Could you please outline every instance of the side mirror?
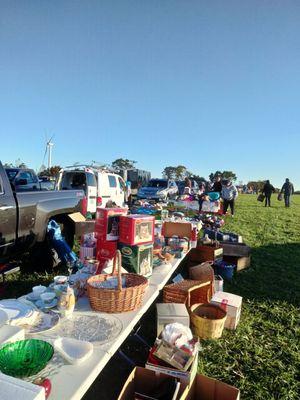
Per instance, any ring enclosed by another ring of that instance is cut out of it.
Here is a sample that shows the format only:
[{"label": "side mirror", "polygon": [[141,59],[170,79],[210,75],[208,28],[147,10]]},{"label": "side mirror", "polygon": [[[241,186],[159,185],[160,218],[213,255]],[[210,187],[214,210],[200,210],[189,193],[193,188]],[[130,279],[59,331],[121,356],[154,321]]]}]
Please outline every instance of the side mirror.
[{"label": "side mirror", "polygon": [[21,185],[19,186],[27,185],[28,183],[27,179],[18,179],[17,181],[16,179],[15,185]]}]

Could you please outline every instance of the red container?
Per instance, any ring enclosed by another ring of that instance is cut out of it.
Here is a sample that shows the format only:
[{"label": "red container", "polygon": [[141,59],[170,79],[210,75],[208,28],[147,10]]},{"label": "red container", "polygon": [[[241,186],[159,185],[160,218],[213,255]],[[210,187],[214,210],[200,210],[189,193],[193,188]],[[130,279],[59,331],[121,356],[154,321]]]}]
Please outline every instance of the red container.
[{"label": "red container", "polygon": [[97,244],[97,260],[99,260],[102,258],[110,259],[114,258],[117,250],[117,241],[103,241],[100,239],[98,239]]},{"label": "red container", "polygon": [[96,275],[102,273],[102,271],[106,265],[106,263],[111,259],[105,258],[103,258],[99,257],[98,259],[99,263],[98,268],[96,274]]},{"label": "red container", "polygon": [[139,215],[127,215],[120,217],[119,235],[119,239],[123,244],[132,245],[137,245],[149,243],[154,243],[154,231],[155,219],[153,216]]},{"label": "red container", "polygon": [[96,238],[100,239],[104,241],[114,241],[118,240],[119,236],[119,220],[121,215],[127,215],[127,208],[106,208],[98,207],[96,213],[96,217],[95,228]]}]

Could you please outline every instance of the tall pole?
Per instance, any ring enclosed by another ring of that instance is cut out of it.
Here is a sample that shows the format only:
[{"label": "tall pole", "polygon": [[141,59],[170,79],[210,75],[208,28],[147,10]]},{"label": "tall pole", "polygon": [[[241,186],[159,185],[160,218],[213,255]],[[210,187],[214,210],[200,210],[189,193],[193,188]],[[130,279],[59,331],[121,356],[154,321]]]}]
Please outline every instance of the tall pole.
[{"label": "tall pole", "polygon": [[47,144],[48,150],[48,169],[49,171],[52,165],[52,148],[54,144],[55,143],[53,143],[49,141]]}]

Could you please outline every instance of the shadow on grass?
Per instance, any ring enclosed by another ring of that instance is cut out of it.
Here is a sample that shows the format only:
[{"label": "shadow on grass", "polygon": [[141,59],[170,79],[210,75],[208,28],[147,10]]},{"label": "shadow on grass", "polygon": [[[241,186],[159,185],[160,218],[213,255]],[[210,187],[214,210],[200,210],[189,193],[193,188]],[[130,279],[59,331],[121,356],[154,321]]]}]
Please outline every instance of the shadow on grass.
[{"label": "shadow on grass", "polygon": [[236,274],[235,278],[231,283],[227,283],[225,287],[226,291],[230,291],[240,295],[251,300],[274,300],[285,301],[296,306],[300,306],[300,243],[293,243],[289,244],[275,244],[258,247],[252,249],[252,254],[251,267]]}]

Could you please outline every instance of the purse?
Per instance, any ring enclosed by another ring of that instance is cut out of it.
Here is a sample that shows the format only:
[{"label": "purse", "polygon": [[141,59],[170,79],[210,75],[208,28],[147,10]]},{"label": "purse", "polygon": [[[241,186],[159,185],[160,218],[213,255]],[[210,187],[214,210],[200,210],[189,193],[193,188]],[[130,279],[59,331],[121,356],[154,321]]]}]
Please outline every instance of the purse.
[{"label": "purse", "polygon": [[282,193],[279,193],[277,197],[278,201],[282,201],[283,198]]},{"label": "purse", "polygon": [[257,198],[257,201],[263,202],[265,199],[265,198],[264,194],[260,193]]}]

